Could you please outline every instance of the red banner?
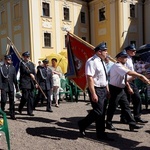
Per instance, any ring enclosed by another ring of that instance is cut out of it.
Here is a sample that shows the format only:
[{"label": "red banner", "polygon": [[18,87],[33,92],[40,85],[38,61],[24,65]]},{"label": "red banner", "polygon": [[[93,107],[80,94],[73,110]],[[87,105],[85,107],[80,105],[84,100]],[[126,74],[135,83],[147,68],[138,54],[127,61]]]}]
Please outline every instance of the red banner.
[{"label": "red banner", "polygon": [[[94,51],[92,47],[88,46],[82,39],[75,37],[77,36],[73,36],[73,35],[68,33],[69,37],[68,43],[70,46],[71,47],[66,50],[68,50],[68,54],[71,52],[72,54],[72,59],[73,59],[72,61],[74,66],[69,66],[69,67],[73,68],[71,67],[75,68],[76,72],[76,76],[75,77],[71,76],[68,76],[68,78],[72,80],[81,90],[85,91],[86,87],[87,87],[86,83],[85,68],[85,64],[88,58],[92,57],[94,55]],[[68,61],[70,58],[70,61],[67,62],[71,62],[71,57],[68,55]],[[70,63],[68,64],[70,65]]]}]

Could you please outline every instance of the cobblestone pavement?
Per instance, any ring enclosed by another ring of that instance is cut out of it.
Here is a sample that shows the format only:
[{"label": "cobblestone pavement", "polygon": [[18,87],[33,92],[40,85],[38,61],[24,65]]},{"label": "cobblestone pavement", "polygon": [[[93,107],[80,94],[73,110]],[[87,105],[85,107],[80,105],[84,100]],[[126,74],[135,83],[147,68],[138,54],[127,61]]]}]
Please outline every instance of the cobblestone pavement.
[{"label": "cobblestone pavement", "polygon": [[[78,129],[77,122],[82,118],[87,115],[87,113],[91,108],[89,101],[80,101],[78,102],[70,102],[62,101],[59,108],[53,107],[53,113],[46,112],[46,106],[42,106],[38,107],[34,112],[35,116],[31,117],[26,115],[26,107],[22,115],[16,114],[17,120],[11,120],[8,115],[8,120],[10,136],[11,150],[128,150],[132,149],[141,150],[146,150],[150,149],[150,109],[146,110],[143,110],[142,118],[149,121],[147,124],[143,125],[142,129],[131,132],[130,133],[128,125],[122,124],[119,121],[120,117],[120,110],[117,110],[115,115],[113,119],[114,125],[117,129],[117,131],[113,131],[105,130],[108,132],[108,136],[114,139],[114,141],[104,142],[96,140],[95,127],[94,123],[86,130],[87,134],[87,138],[81,138]],[[0,138],[0,150],[6,150],[7,146],[4,134],[2,134]],[[19,101],[16,101],[16,108],[18,107]]]}]

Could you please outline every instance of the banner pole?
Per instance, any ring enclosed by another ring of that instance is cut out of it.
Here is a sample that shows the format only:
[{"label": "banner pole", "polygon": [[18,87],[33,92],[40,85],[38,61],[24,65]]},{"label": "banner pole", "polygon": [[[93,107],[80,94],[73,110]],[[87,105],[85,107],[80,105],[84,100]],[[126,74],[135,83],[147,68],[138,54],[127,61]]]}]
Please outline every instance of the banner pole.
[{"label": "banner pole", "polygon": [[[20,54],[15,46],[9,37],[6,38],[10,41],[10,43],[14,48],[16,54],[22,63],[22,59]],[[36,79],[33,81],[35,81],[39,88],[41,92],[45,98],[46,100],[47,98],[47,97],[40,86]],[[23,62],[23,64],[26,68],[27,69],[30,71],[30,70]]]}]

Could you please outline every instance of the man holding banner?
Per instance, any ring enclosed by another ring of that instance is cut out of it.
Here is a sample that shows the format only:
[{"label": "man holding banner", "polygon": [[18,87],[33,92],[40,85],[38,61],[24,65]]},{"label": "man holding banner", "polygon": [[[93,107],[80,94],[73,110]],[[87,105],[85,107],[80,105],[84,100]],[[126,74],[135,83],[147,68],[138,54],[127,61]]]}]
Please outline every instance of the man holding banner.
[{"label": "man holding banner", "polygon": [[33,91],[35,87],[34,83],[35,77],[35,67],[33,63],[29,60],[30,56],[30,53],[27,51],[22,54],[23,58],[23,61],[21,61],[20,66],[20,88],[22,91],[22,95],[18,110],[21,115],[22,111],[22,110],[24,106],[26,103],[27,101],[27,114],[30,116],[34,116],[33,111],[34,92]]},{"label": "man holding banner", "polygon": [[88,126],[94,122],[96,122],[96,130],[97,138],[101,140],[110,140],[112,139],[108,138],[106,133],[105,132],[105,114],[107,103],[107,98],[109,94],[108,83],[106,68],[104,61],[107,55],[107,48],[105,43],[103,42],[102,41],[95,49],[94,48],[95,52],[94,56],[93,56],[87,60],[85,68],[85,72],[87,80],[88,86],[88,91],[90,100],[93,108],[87,116],[83,119],[78,122],[79,130],[82,136],[85,136],[85,130]]}]

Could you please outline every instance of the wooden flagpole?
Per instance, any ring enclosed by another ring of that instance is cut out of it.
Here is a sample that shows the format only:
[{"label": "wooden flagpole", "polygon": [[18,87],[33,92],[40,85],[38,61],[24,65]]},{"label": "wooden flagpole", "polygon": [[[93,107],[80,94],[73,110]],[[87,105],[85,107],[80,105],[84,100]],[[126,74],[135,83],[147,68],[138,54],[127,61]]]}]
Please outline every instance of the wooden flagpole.
[{"label": "wooden flagpole", "polygon": [[[15,51],[14,51],[18,57],[21,62],[22,62],[22,58],[20,54],[14,44],[8,36],[7,38],[12,46],[13,46]],[[33,81],[35,81],[39,88],[41,92],[45,98],[46,100],[47,98],[47,97],[40,86],[36,79]],[[26,69],[30,70],[27,66],[23,63],[25,65]]]}]

